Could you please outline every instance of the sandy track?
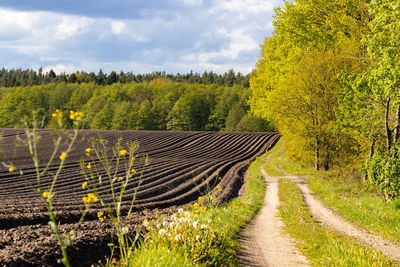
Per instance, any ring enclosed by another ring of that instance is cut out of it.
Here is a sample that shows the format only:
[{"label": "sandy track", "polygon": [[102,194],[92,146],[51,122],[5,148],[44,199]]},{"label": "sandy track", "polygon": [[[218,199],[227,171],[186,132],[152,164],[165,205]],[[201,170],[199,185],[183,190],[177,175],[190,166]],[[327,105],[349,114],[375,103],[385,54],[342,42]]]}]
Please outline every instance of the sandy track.
[{"label": "sandy track", "polygon": [[279,203],[278,194],[278,179],[270,176],[264,171],[264,165],[259,168],[264,175],[267,185],[267,190],[264,199],[264,205],[258,214],[243,232],[240,240],[241,244],[245,249],[239,253],[239,262],[244,266],[308,266],[307,259],[298,252],[294,245],[293,240],[281,232],[281,228],[283,224],[277,216]]},{"label": "sandy track", "polygon": [[356,226],[342,218],[342,217],[325,206],[318,200],[312,196],[313,192],[308,187],[306,182],[302,178],[295,176],[289,174],[283,170],[282,166],[279,166],[283,173],[299,187],[304,197],[304,199],[313,217],[323,225],[343,234],[353,237],[359,240],[361,243],[374,248],[382,252],[400,264],[400,247],[376,235],[370,233],[366,230],[360,227]]}]

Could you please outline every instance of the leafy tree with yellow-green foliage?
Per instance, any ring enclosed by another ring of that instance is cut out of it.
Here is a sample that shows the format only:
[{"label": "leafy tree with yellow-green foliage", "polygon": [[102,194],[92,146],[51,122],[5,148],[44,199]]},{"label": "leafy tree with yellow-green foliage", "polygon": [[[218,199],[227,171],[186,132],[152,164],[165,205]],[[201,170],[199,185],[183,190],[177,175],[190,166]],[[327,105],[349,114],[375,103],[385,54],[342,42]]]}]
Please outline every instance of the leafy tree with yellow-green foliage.
[{"label": "leafy tree with yellow-green foliage", "polygon": [[357,148],[357,142],[340,130],[336,124],[338,105],[337,94],[341,87],[338,77],[339,73],[344,69],[354,72],[360,72],[366,68],[363,56],[365,49],[361,41],[362,35],[368,32],[368,23],[370,19],[366,0],[342,0],[338,1],[322,0],[298,0],[291,2],[285,2],[284,8],[276,8],[274,23],[275,28],[272,36],[265,39],[260,58],[250,78],[250,87],[252,94],[250,101],[251,111],[256,115],[268,120],[272,120],[274,124],[283,135],[288,151],[292,156],[308,164],[314,164],[316,169],[322,168],[328,169],[332,164],[336,164],[349,155]]},{"label": "leafy tree with yellow-green foliage", "polygon": [[400,67],[400,2],[396,0],[376,0],[371,2],[370,8],[373,19],[370,24],[371,33],[365,36],[364,40],[367,46],[368,54],[372,62],[367,70],[358,74],[347,71],[342,74],[343,88],[340,101],[343,119],[349,126],[357,130],[360,134],[369,138],[371,143],[371,150],[365,165],[365,178],[378,185],[384,192],[388,198],[400,197]]}]

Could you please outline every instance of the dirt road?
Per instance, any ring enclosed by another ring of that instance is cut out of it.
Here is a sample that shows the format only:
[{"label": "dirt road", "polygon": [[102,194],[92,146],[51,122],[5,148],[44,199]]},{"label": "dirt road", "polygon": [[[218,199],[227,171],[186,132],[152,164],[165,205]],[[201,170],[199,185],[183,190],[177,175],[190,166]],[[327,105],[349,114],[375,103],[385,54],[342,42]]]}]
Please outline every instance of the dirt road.
[{"label": "dirt road", "polygon": [[306,258],[300,254],[298,250],[294,246],[293,240],[286,235],[282,233],[281,228],[282,224],[281,220],[277,217],[279,203],[277,178],[269,176],[264,170],[264,166],[261,166],[261,170],[265,178],[267,185],[267,189],[264,200],[264,205],[257,215],[243,232],[241,238],[241,245],[245,248],[240,252],[239,259],[240,263],[244,266],[308,266]]},{"label": "dirt road", "polygon": [[376,235],[370,233],[366,230],[360,227],[356,226],[344,219],[342,217],[325,206],[318,200],[312,196],[313,192],[308,187],[306,182],[301,178],[286,173],[280,165],[280,168],[284,174],[296,184],[300,189],[304,197],[306,203],[309,208],[310,212],[315,219],[325,226],[343,234],[353,237],[359,240],[361,243],[374,248],[382,252],[400,264],[400,247]]}]

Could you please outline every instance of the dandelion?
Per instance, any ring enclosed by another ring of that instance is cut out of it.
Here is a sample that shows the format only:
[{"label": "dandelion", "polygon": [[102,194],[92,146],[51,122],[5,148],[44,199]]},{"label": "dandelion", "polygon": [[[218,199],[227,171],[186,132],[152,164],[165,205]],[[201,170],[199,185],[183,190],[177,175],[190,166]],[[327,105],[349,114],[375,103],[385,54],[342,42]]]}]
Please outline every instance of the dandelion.
[{"label": "dandelion", "polygon": [[82,183],[82,189],[85,189],[87,186],[88,182],[86,181]]},{"label": "dandelion", "polygon": [[186,219],[182,217],[183,218],[179,218],[179,222],[183,224],[186,220]]},{"label": "dandelion", "polygon": [[113,259],[112,257],[111,263],[116,263],[116,261],[117,261],[115,257]]},{"label": "dandelion", "polygon": [[183,208],[179,208],[178,211],[179,215],[180,214],[184,212]]},{"label": "dandelion", "polygon": [[127,150],[120,150],[119,153],[120,156],[125,156],[127,154]]},{"label": "dandelion", "polygon": [[124,179],[121,175],[121,177],[118,177],[118,181],[122,181]]},{"label": "dandelion", "polygon": [[42,197],[46,199],[49,198],[50,194],[50,193],[46,191],[42,193]]},{"label": "dandelion", "polygon": [[184,214],[185,217],[188,218],[190,217],[190,214],[187,210]]},{"label": "dandelion", "polygon": [[88,163],[86,167],[87,169],[91,169],[91,163]]},{"label": "dandelion", "polygon": [[136,170],[135,169],[131,169],[131,173],[134,174],[136,173]]},{"label": "dandelion", "polygon": [[193,258],[194,256],[194,259],[196,259],[200,256],[198,254],[194,254]]},{"label": "dandelion", "polygon": [[13,166],[9,167],[9,172],[13,172],[17,169]]},{"label": "dandelion", "polygon": [[129,232],[129,228],[126,226],[121,228],[121,232],[124,234],[127,234]]},{"label": "dandelion", "polygon": [[204,197],[200,196],[198,199],[199,204],[200,203],[203,203],[204,201]]},{"label": "dandelion", "polygon": [[164,229],[160,229],[158,232],[159,235],[164,235],[166,232],[166,230]]},{"label": "dandelion", "polygon": [[66,157],[66,153],[64,152],[62,152],[59,158],[61,158],[59,159],[63,161]]}]

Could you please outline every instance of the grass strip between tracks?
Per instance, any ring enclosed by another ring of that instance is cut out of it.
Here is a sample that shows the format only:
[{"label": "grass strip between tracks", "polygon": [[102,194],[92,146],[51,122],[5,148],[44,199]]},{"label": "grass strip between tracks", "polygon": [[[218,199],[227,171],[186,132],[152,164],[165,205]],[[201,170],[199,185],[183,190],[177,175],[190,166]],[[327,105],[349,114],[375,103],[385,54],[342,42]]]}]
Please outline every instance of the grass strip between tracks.
[{"label": "grass strip between tracks", "polygon": [[400,200],[386,201],[380,192],[375,188],[365,183],[359,178],[341,175],[337,170],[329,171],[317,171],[312,168],[306,167],[296,163],[292,163],[285,152],[281,158],[281,163],[284,170],[291,174],[299,176],[304,175],[310,175],[307,179],[310,188],[315,192],[314,196],[327,206],[330,207],[344,218],[361,227],[367,229],[373,233],[379,235],[388,240],[400,245]]},{"label": "grass strip between tracks", "polygon": [[317,266],[395,266],[397,265],[381,253],[373,249],[368,248],[357,243],[355,239],[345,236],[322,226],[312,217],[303,199],[303,196],[300,190],[293,182],[288,179],[279,179],[279,197],[281,201],[280,214],[285,225],[284,229],[294,238],[297,240],[297,246],[302,253],[308,258],[312,265]]},{"label": "grass strip between tracks", "polygon": [[[240,248],[238,237],[241,230],[251,219],[263,205],[263,200],[265,192],[265,187],[264,178],[259,169],[270,152],[257,158],[250,166],[247,172],[248,176],[245,183],[245,192],[241,197],[234,199],[226,205],[220,206],[207,206],[207,209],[196,214],[199,225],[203,223],[207,223],[208,230],[202,232],[204,236],[197,239],[207,241],[196,243],[197,237],[193,240],[193,235],[197,235],[200,232],[189,227],[183,227],[183,231],[187,231],[179,234],[179,242],[172,240],[165,241],[165,235],[160,235],[160,230],[150,232],[151,237],[145,240],[141,246],[129,262],[130,266],[233,266],[238,265],[236,254]],[[173,235],[168,239],[175,239]],[[191,231],[196,232],[191,235]],[[201,250],[203,245],[205,250]]]},{"label": "grass strip between tracks", "polygon": [[[266,165],[266,170],[273,170],[272,173],[280,172],[279,163],[287,173],[299,176],[307,175],[310,189],[317,193],[314,195],[326,205],[331,207],[351,222],[379,234],[388,239],[399,242],[400,216],[399,210],[400,206],[399,202],[387,203],[376,190],[368,187],[360,181],[355,179],[339,179],[336,171],[318,171],[294,162],[288,157],[283,145],[270,157],[278,160],[268,161]],[[328,265],[343,266],[385,266],[393,264],[381,254],[357,244],[355,240],[324,228],[314,221],[310,215],[299,189],[290,181],[286,179],[280,182],[280,197],[283,204],[281,208],[281,215],[286,225],[286,229],[293,237],[297,239],[299,248],[310,260],[316,266]]]}]

